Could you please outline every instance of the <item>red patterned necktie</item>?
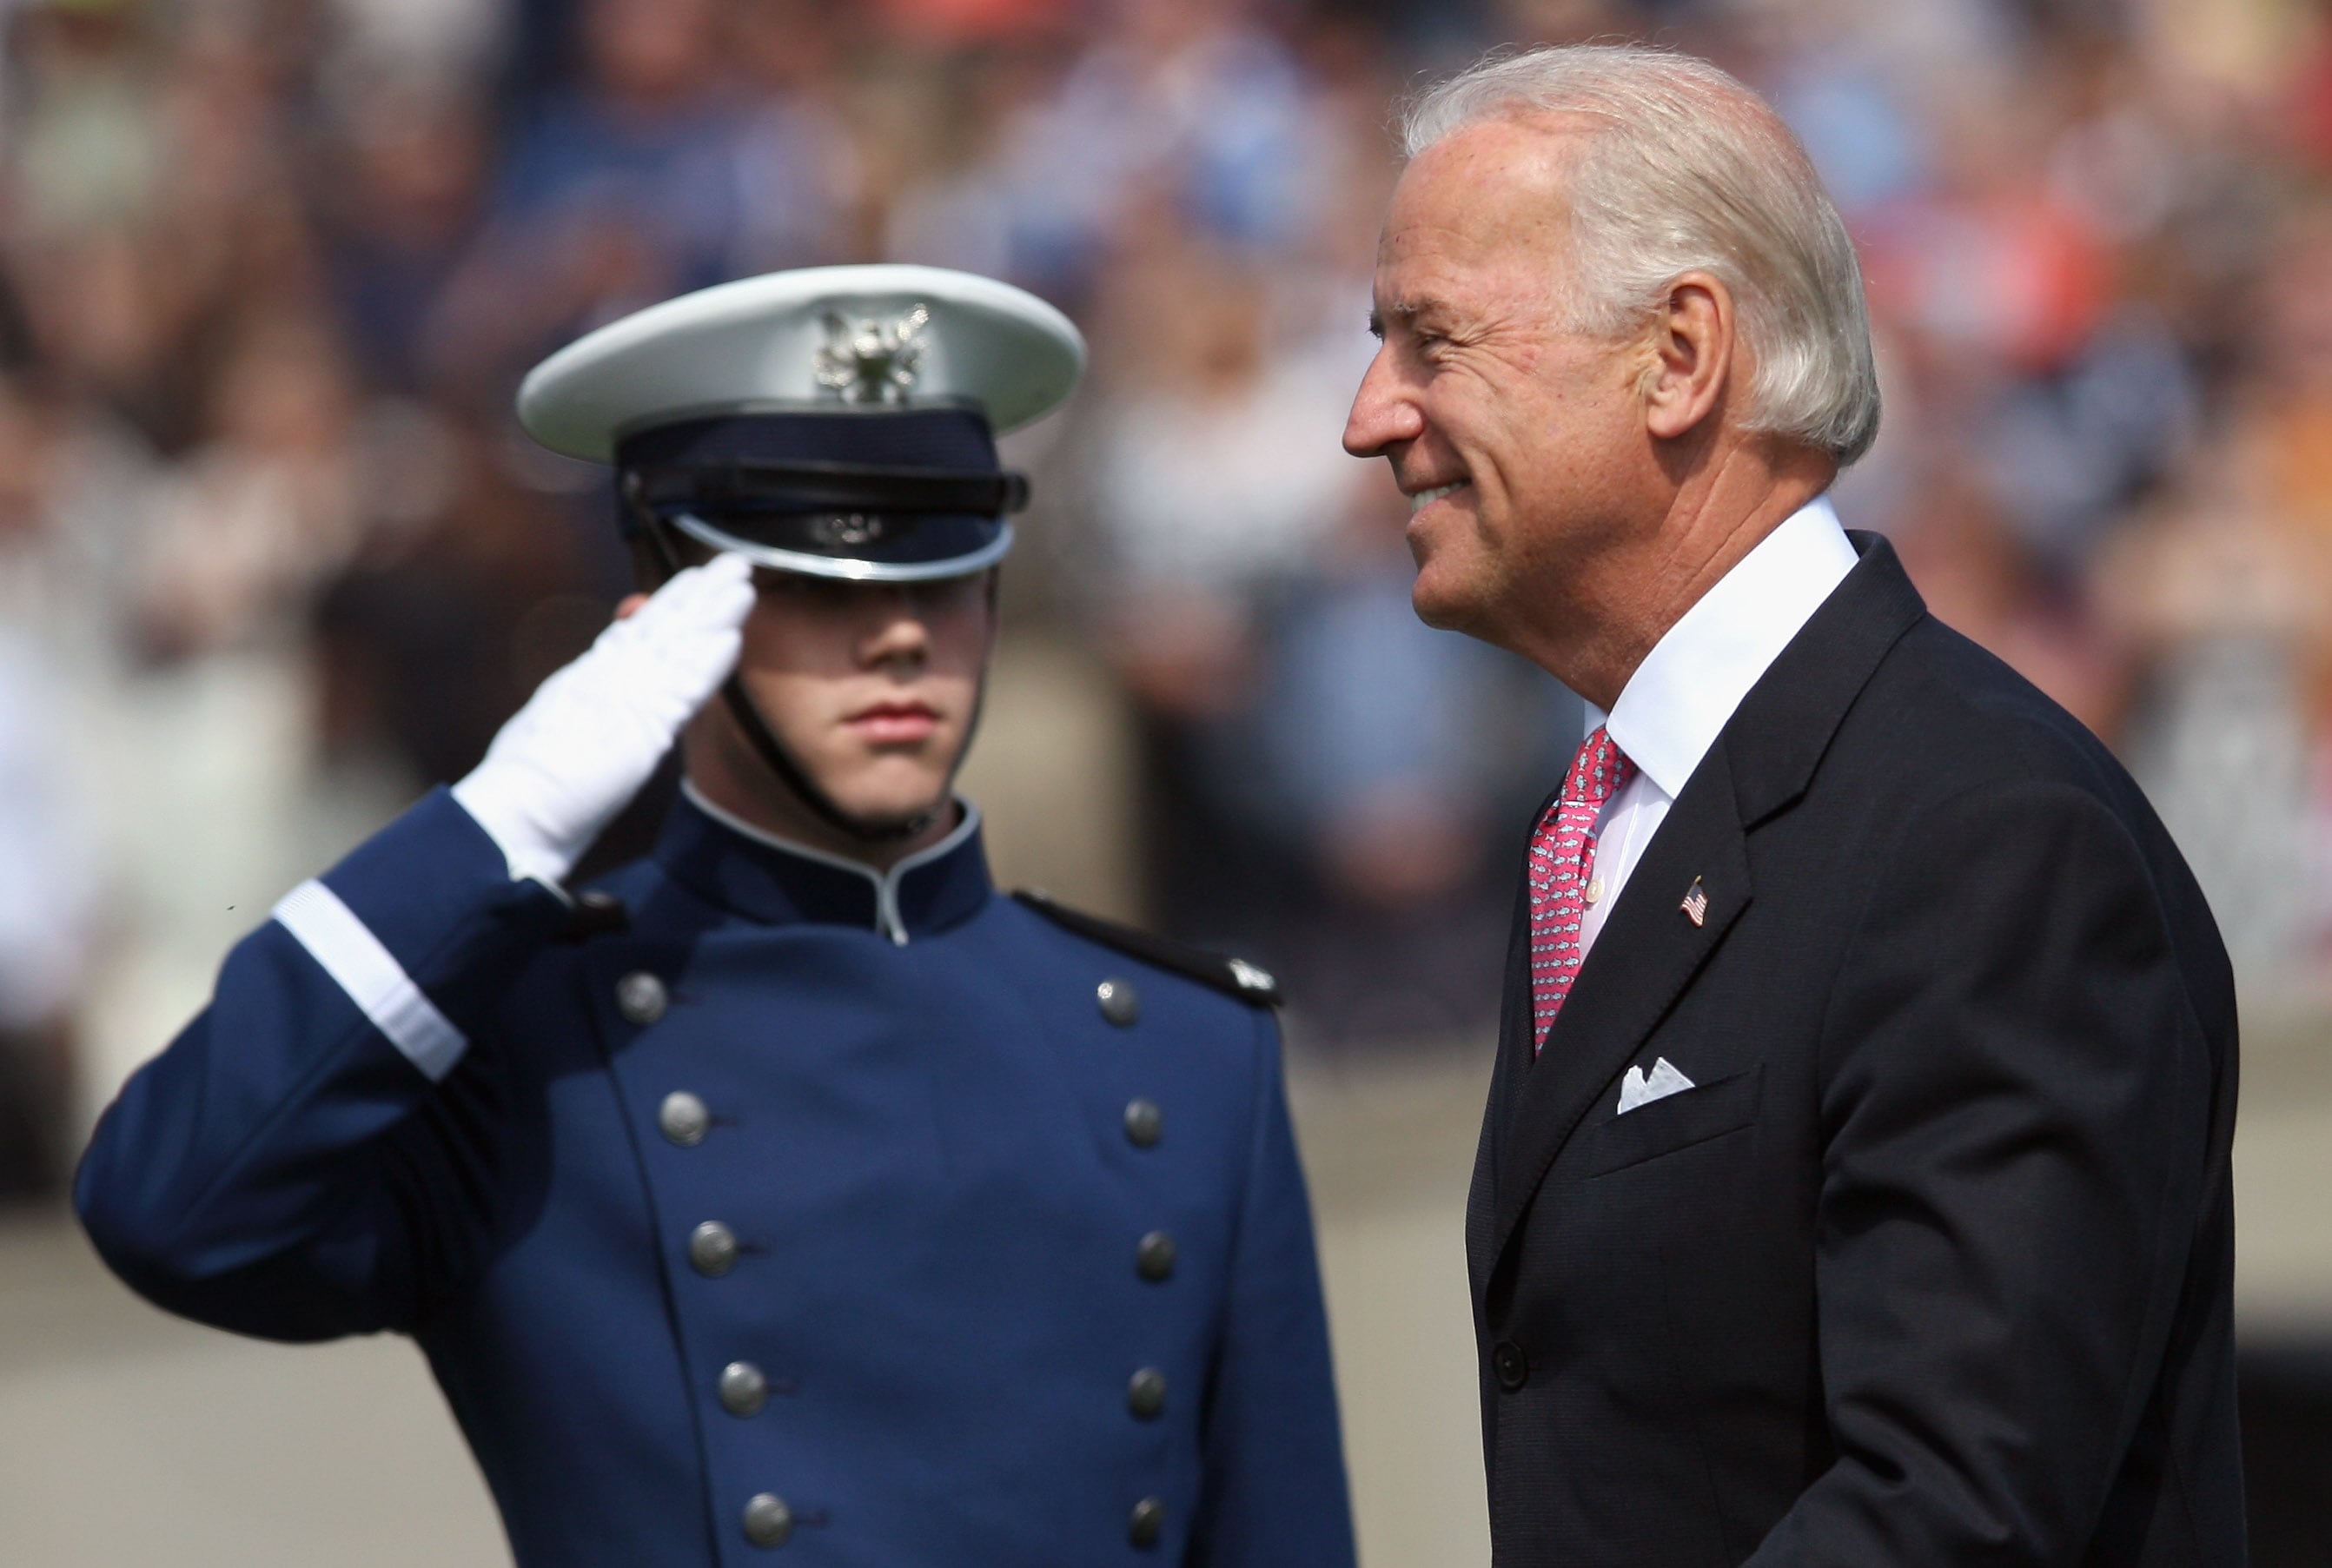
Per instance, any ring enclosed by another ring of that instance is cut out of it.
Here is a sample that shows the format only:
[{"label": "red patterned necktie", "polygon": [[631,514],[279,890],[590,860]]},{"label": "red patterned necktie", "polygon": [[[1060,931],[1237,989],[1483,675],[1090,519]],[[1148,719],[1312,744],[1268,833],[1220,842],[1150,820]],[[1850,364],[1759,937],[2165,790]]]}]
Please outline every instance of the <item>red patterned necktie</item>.
[{"label": "red patterned necktie", "polygon": [[1543,1047],[1551,1027],[1571,989],[1583,957],[1582,932],[1595,853],[1595,823],[1603,805],[1635,775],[1635,768],[1600,726],[1583,742],[1567,775],[1560,798],[1546,811],[1534,834],[1528,853],[1531,943],[1530,957],[1534,1031],[1534,1056]]}]

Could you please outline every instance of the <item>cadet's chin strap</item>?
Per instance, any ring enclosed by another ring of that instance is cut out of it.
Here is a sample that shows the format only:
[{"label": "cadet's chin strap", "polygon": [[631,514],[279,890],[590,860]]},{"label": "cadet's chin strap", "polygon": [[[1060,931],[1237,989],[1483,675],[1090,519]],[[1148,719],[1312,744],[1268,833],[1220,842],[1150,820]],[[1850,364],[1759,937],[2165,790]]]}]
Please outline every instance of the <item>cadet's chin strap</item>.
[{"label": "cadet's chin strap", "polygon": [[[865,844],[888,846],[922,834],[944,809],[951,797],[947,793],[930,809],[903,823],[874,824],[849,815],[810,779],[760,713],[738,673],[732,673],[720,687],[722,700],[749,744],[780,783],[827,826]],[[664,521],[643,502],[635,486],[627,483],[618,487],[625,502],[653,543],[665,580],[682,569],[682,560]]]}]

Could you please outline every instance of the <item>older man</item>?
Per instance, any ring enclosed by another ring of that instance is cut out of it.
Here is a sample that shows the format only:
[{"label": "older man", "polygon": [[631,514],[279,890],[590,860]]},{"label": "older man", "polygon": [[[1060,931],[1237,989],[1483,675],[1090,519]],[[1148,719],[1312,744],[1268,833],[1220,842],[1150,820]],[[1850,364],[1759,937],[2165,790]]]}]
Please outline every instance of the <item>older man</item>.
[{"label": "older man", "polygon": [[2245,1555],[2229,1326],[2236,1036],[2232,980],[2209,912],[2151,810],[2105,749],[2041,693],[1929,616],[1883,540],[1844,533],[1823,492],[1873,437],[1878,408],[1854,253],[1802,150],[1763,102],[1712,66],[1650,50],[1579,47],[1491,62],[1430,92],[1414,111],[1375,274],[1379,351],[1352,410],[1347,448],[1387,459],[1410,497],[1419,615],[1527,655],[1587,698],[1591,734],[1533,833],[1468,1224],[1493,1534],[1502,1565],[2237,1564]]}]

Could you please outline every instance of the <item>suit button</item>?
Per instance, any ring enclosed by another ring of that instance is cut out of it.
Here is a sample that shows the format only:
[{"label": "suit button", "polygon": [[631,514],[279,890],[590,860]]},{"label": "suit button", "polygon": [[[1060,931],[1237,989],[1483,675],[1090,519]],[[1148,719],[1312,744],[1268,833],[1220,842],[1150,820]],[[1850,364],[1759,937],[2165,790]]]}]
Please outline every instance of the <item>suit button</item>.
[{"label": "suit button", "polygon": [[1163,1230],[1153,1230],[1142,1237],[1137,1248],[1137,1272],[1142,1279],[1153,1282],[1163,1281],[1171,1276],[1176,1260],[1177,1249],[1173,1238]]},{"label": "suit button", "polygon": [[709,1277],[717,1277],[730,1271],[737,1259],[740,1248],[733,1231],[717,1220],[700,1223],[692,1232],[688,1245],[688,1254],[691,1264],[700,1274]]},{"label": "suit button", "polygon": [[1138,992],[1131,982],[1119,977],[1101,980],[1096,992],[1099,1008],[1104,1017],[1112,1024],[1121,1027],[1130,1026],[1139,1018],[1140,1005]]},{"label": "suit button", "polygon": [[742,1360],[731,1362],[723,1368],[718,1382],[718,1395],[722,1407],[731,1414],[740,1417],[750,1417],[760,1412],[766,1405],[769,1389],[768,1378],[755,1363]]},{"label": "suit button", "polygon": [[655,1022],[666,1012],[668,995],[664,983],[655,975],[644,970],[626,974],[616,984],[616,999],[620,1015],[634,1025],[645,1026]]},{"label": "suit button", "polygon": [[1129,1381],[1127,1399],[1129,1411],[1137,1419],[1144,1420],[1154,1420],[1162,1413],[1166,1397],[1166,1380],[1161,1371],[1146,1367],[1136,1372]]},{"label": "suit button", "polygon": [[789,1537],[794,1523],[790,1508],[782,1498],[772,1493],[764,1492],[754,1496],[746,1503],[741,1518],[743,1531],[749,1542],[757,1546],[770,1547],[780,1545]]},{"label": "suit button", "polygon": [[1142,1499],[1134,1506],[1129,1519],[1128,1538],[1131,1544],[1139,1549],[1149,1549],[1157,1545],[1162,1534],[1165,1518],[1165,1503],[1161,1497],[1150,1496]]},{"label": "suit button", "polygon": [[1126,1135],[1135,1146],[1146,1148],[1157,1145],[1162,1134],[1162,1113],[1156,1103],[1145,1098],[1136,1098],[1127,1104],[1123,1118]]},{"label": "suit button", "polygon": [[1522,1348],[1511,1342],[1501,1341],[1495,1345],[1492,1355],[1494,1372],[1500,1387],[1508,1391],[1518,1391],[1527,1382],[1529,1369],[1527,1358]]},{"label": "suit button", "polygon": [[680,1147],[693,1147],[702,1141],[709,1128],[710,1117],[708,1108],[700,1097],[686,1091],[675,1091],[664,1096],[658,1112],[658,1128],[668,1141]]}]

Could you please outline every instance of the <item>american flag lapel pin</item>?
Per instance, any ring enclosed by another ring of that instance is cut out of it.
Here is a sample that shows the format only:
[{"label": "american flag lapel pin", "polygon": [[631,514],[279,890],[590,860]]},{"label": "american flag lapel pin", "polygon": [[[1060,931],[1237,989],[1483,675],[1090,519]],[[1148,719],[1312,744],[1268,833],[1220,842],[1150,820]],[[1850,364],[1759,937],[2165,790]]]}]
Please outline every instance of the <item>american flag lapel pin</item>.
[{"label": "american flag lapel pin", "polygon": [[1681,902],[1680,908],[1696,928],[1704,926],[1708,905],[1708,897],[1700,879],[1697,875]]}]

